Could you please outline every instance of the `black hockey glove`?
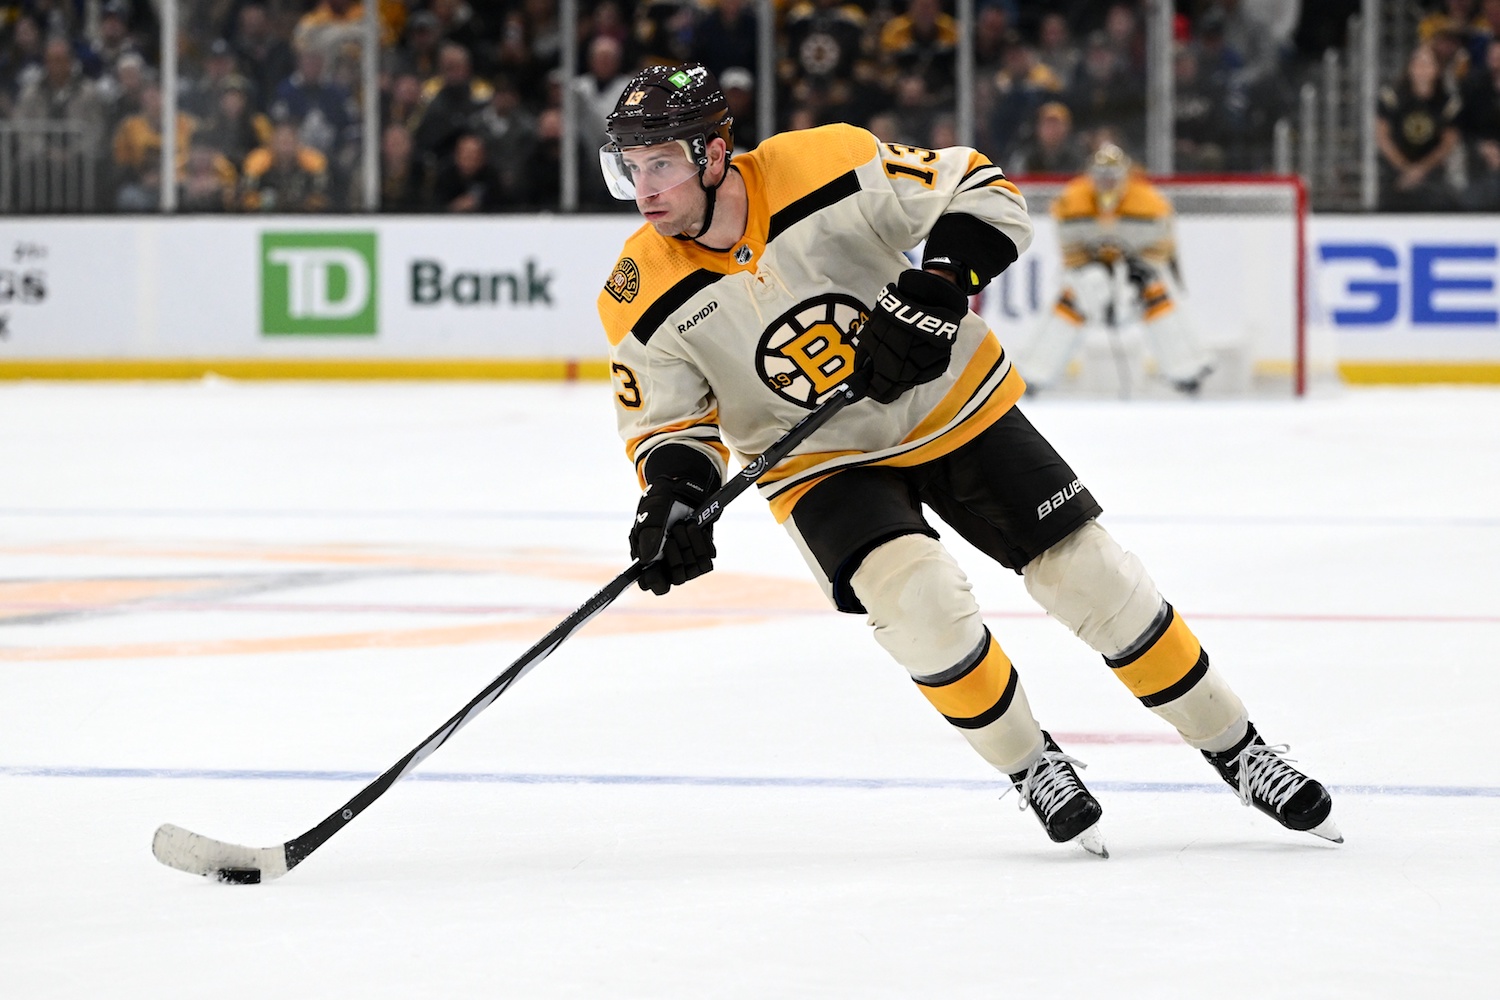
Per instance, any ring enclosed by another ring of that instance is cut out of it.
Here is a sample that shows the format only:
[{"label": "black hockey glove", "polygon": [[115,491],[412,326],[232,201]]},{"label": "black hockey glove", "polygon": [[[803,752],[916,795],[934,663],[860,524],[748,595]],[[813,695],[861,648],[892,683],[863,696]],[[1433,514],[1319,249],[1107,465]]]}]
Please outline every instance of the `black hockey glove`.
[{"label": "black hockey glove", "polygon": [[967,298],[953,283],[943,277],[918,270],[907,270],[881,291],[859,335],[856,347],[856,370],[868,379],[867,397],[888,404],[910,388],[939,378],[948,368],[959,324],[967,312]]},{"label": "black hockey glove", "polygon": [[711,571],[716,552],[712,538],[712,524],[700,527],[690,516],[708,495],[709,489],[686,479],[662,478],[651,482],[639,503],[630,536],[631,558],[649,560],[660,554],[643,572],[638,582],[641,588],[663,596],[670,588]]}]

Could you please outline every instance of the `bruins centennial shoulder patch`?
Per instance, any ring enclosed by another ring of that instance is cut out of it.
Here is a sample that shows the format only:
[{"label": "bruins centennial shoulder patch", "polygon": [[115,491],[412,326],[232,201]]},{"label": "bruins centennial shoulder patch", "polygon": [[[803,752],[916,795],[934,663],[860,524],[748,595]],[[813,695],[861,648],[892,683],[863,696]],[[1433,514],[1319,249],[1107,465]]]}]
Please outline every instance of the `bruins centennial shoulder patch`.
[{"label": "bruins centennial shoulder patch", "polygon": [[621,259],[605,285],[606,291],[619,302],[629,302],[634,300],[640,289],[640,274],[638,266],[631,258],[626,257]]},{"label": "bruins centennial shoulder patch", "polygon": [[854,349],[859,332],[868,316],[865,306],[851,296],[834,293],[817,296],[803,302],[779,318],[767,328],[760,341],[757,353],[758,372],[767,386],[795,404],[810,409],[852,374],[854,369]]}]

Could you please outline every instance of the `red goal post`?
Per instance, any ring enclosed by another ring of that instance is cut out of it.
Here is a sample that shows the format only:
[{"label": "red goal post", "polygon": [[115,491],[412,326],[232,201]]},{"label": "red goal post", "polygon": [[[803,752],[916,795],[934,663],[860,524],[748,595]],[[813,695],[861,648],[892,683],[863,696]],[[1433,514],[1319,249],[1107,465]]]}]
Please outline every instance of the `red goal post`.
[{"label": "red goal post", "polygon": [[[1174,206],[1184,315],[1214,357],[1218,372],[1203,383],[1205,396],[1305,395],[1311,380],[1335,369],[1331,351],[1310,342],[1307,321],[1307,196],[1300,178],[1294,175],[1179,175],[1148,178]],[[1024,376],[1026,346],[1055,303],[1062,267],[1050,206],[1070,176],[1047,175],[1011,177],[1026,198],[1037,232],[1033,248],[984,292],[978,307],[1015,357]],[[1120,379],[1118,372],[1090,380],[1088,368],[1102,350],[1096,346],[1092,360],[1085,349],[1071,365],[1070,386],[1073,393],[1109,393],[1105,384]],[[1138,395],[1172,395],[1159,379],[1152,379],[1153,363],[1138,338],[1129,344],[1138,367]],[[1118,341],[1110,346],[1116,356],[1106,367],[1118,370],[1120,349]]]}]

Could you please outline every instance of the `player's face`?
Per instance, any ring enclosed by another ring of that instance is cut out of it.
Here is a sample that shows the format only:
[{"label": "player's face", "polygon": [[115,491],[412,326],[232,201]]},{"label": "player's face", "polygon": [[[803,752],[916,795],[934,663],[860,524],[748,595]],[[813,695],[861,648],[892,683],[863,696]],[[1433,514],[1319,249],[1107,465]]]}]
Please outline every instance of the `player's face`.
[{"label": "player's face", "polygon": [[680,143],[674,142],[622,151],[621,159],[633,183],[635,201],[645,220],[663,235],[672,236],[696,233],[701,226],[706,205],[706,195],[699,184],[688,182],[697,180],[697,167]]}]

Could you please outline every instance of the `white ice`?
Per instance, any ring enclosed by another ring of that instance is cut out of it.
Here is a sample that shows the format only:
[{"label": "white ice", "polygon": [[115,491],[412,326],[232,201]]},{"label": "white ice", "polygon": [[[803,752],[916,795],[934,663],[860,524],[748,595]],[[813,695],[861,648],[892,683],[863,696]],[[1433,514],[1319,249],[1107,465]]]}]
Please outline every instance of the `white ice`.
[{"label": "white ice", "polygon": [[1344,846],[1288,832],[1246,807],[1079,642],[1036,610],[1015,576],[953,542],[1043,724],[1078,758],[1105,808],[1108,862],[1053,844],[871,640],[861,619],[827,610],[788,540],[753,494],[734,505],[718,530],[719,570],[664,600],[631,591],[286,878],[230,888],[159,866],[148,847],[161,822],[258,847],[304,832],[418,743],[627,562],[624,537],[636,494],[603,385],[231,384],[9,385],[0,390],[0,990],[3,998],[824,997],[1387,997],[1495,995],[1491,948],[1500,937],[1500,725],[1500,391],[1348,390],[1307,401],[1135,403],[1042,400],[1025,408],[1103,502],[1107,527],[1138,553],[1246,701],[1264,734],[1332,788]]}]

